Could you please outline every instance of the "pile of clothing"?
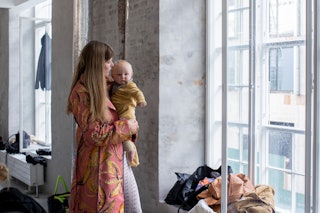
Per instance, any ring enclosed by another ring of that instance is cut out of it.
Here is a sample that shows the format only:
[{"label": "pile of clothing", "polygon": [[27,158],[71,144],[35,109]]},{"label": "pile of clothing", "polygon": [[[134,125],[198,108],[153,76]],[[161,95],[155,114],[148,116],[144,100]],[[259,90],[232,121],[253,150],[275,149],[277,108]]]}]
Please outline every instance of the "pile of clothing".
[{"label": "pile of clothing", "polygon": [[[221,199],[222,194],[221,189],[222,180],[221,175],[221,168],[214,170],[205,165],[198,168],[194,173],[190,175],[182,173],[176,173],[178,180],[169,192],[165,200],[167,204],[179,206],[179,210],[182,209],[190,212],[188,213],[207,212],[215,212],[220,213]],[[265,185],[258,185],[254,186],[246,175],[241,173],[234,173],[229,165],[228,168],[228,189],[227,193],[228,197],[228,205],[227,212],[230,213],[244,212],[261,213],[275,213],[274,202],[274,190],[271,186]]]}]

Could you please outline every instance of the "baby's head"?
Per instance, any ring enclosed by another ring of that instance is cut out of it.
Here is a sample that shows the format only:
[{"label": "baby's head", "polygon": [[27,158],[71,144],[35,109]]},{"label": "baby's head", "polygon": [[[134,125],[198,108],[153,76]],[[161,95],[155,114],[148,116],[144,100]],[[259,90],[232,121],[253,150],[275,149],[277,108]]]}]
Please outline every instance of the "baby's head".
[{"label": "baby's head", "polygon": [[132,81],[133,74],[133,70],[131,64],[124,60],[119,60],[115,62],[111,72],[111,75],[114,81],[119,84],[126,84],[131,81]]},{"label": "baby's head", "polygon": [[5,164],[0,163],[0,182],[1,182],[5,181],[9,179],[9,170]]}]

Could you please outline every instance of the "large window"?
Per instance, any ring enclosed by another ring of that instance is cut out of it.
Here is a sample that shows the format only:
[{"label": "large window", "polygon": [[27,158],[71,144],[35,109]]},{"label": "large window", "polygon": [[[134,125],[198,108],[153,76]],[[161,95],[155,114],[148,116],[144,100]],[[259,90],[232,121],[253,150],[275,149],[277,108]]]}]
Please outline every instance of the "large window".
[{"label": "large window", "polygon": [[22,135],[23,130],[31,136],[32,143],[28,144],[24,143],[20,143],[20,150],[23,151],[35,150],[39,148],[44,148],[39,146],[51,147],[51,41],[52,37],[51,28],[51,0],[42,0],[30,8],[22,11],[19,17],[19,44],[19,69],[20,77],[19,81],[20,93],[19,111],[20,117],[19,131]]},{"label": "large window", "polygon": [[225,152],[227,164],[231,166],[234,171],[248,174],[255,184],[269,184],[275,189],[275,206],[277,212],[311,212],[310,191],[311,187],[304,184],[310,182],[311,167],[306,168],[306,163],[315,159],[312,153],[308,153],[310,145],[306,142],[307,135],[305,130],[308,123],[313,122],[308,114],[313,109],[305,103],[313,97],[313,92],[307,93],[311,74],[307,68],[307,16],[313,14],[306,12],[308,8],[305,0],[217,0],[208,2],[208,82],[208,96],[207,104],[210,112],[207,123],[208,145],[211,149],[208,159],[209,163],[222,163]]}]

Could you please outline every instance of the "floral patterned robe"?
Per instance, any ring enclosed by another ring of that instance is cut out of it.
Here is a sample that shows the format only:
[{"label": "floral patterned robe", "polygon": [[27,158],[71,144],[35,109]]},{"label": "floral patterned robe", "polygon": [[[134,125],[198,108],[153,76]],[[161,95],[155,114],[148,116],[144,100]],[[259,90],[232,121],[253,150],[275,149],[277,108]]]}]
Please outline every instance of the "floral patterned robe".
[{"label": "floral patterned robe", "polygon": [[122,141],[130,139],[131,134],[128,126],[125,120],[118,120],[118,116],[112,103],[108,100],[109,115],[113,120],[108,123],[102,123],[96,120],[92,121],[89,120],[89,97],[86,89],[80,81],[72,91],[71,99],[73,104],[73,114],[78,125],[76,133],[76,158],[74,164],[74,168],[69,209],[69,213],[116,213],[124,211],[123,176],[123,148]]}]

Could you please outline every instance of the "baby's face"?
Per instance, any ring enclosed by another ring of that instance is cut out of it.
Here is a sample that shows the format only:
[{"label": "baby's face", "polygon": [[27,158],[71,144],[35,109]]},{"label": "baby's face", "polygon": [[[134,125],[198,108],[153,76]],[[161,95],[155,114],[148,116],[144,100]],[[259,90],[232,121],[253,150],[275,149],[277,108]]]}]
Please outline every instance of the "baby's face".
[{"label": "baby's face", "polygon": [[126,84],[132,80],[133,70],[132,72],[132,67],[128,64],[121,63],[114,66],[112,72],[112,77],[115,82],[122,85],[122,84]]}]

